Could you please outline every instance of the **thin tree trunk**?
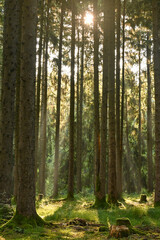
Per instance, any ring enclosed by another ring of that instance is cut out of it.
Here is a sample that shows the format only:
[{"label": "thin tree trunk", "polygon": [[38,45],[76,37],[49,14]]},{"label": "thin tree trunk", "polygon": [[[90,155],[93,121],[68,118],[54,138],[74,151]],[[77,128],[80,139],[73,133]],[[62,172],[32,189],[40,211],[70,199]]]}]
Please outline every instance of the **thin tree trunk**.
[{"label": "thin tree trunk", "polygon": [[150,35],[151,34],[147,33],[147,74],[148,86],[147,103],[147,150],[148,168],[148,190],[150,193],[153,192],[153,169],[152,152],[152,119],[151,102],[151,77],[150,73],[151,55],[151,48],[150,39]]},{"label": "thin tree trunk", "polygon": [[47,17],[46,28],[45,47],[45,56],[44,73],[44,77],[42,85],[42,104],[41,120],[42,124],[41,127],[40,146],[40,157],[39,176],[39,193],[45,195],[45,180],[46,162],[46,146],[47,138],[46,134],[47,130],[47,88],[48,70],[48,43],[49,25],[49,16],[50,0],[48,0],[47,9]]},{"label": "thin tree trunk", "polygon": [[14,108],[15,96],[15,89],[17,74],[17,49],[19,38],[18,18],[19,12],[18,7],[17,9],[18,4],[16,0],[9,0],[5,1],[4,12],[4,22],[3,45],[3,59],[2,82],[1,107],[1,112],[0,135],[0,202],[10,203],[11,197],[13,193],[13,168],[14,164],[13,151],[13,142],[14,122],[15,112]]},{"label": "thin tree trunk", "polygon": [[155,206],[160,205],[160,136],[160,88],[160,50],[159,52],[160,46],[160,1],[158,0],[153,0],[153,29],[154,49],[154,70],[155,90],[155,154],[155,170],[156,168],[155,177],[155,196],[154,203],[155,201]]},{"label": "thin tree trunk", "polygon": [[126,138],[125,136],[126,144],[126,163],[125,161],[126,167],[126,181],[127,193],[129,193],[129,194],[133,192],[135,192],[135,185],[134,176],[131,172],[134,168],[132,160],[132,156],[129,142],[129,132],[128,115],[128,109],[127,94],[126,96]]},{"label": "thin tree trunk", "polygon": [[80,192],[81,190],[81,159],[79,157],[81,149],[80,148],[80,141],[79,137],[80,133],[80,89],[79,91],[80,87],[80,74],[79,76],[80,66],[79,60],[80,54],[80,44],[79,33],[79,29],[77,30],[78,32],[78,44],[77,61],[77,192]]},{"label": "thin tree trunk", "polygon": [[43,57],[42,74],[42,81],[41,92],[42,90],[41,97],[41,103],[40,116],[41,114],[40,123],[39,131],[38,148],[38,156],[39,162],[36,163],[39,163],[39,173],[38,192],[43,194],[42,191],[42,187],[44,190],[44,183],[43,179],[45,178],[44,175],[43,171],[44,165],[42,163],[43,159],[42,154],[43,156],[43,138],[42,140],[44,133],[44,123],[42,115],[44,114],[44,105],[45,83],[45,56],[46,42],[46,38],[44,38],[43,43],[43,48],[42,46],[43,52]]},{"label": "thin tree trunk", "polygon": [[62,44],[63,30],[64,12],[64,4],[62,0],[61,11],[61,16],[60,33],[59,51],[59,55],[58,72],[58,81],[57,98],[57,107],[56,124],[56,128],[55,145],[55,154],[54,171],[54,185],[53,196],[56,197],[58,196],[58,182],[59,164],[59,141],[60,123],[60,111],[61,93],[61,78],[62,60]]},{"label": "thin tree trunk", "polygon": [[94,131],[95,151],[95,206],[99,207],[99,205],[101,205],[103,199],[102,198],[100,188],[101,190],[100,173],[100,146],[100,131],[99,112],[99,74],[98,70],[99,62],[99,58],[98,54],[99,48],[98,26],[98,1],[96,0],[94,0],[93,4],[95,20],[94,18]]},{"label": "thin tree trunk", "polygon": [[[120,132],[120,164],[122,168],[123,151],[123,131],[124,115],[124,103],[125,87],[125,23],[126,7],[126,0],[124,0],[123,7],[123,36],[122,53],[122,87],[121,104],[121,120],[120,129],[121,127]],[[122,187],[122,183],[121,182],[121,187]],[[122,188],[121,189],[122,192]],[[121,170],[122,172],[122,169]],[[122,181],[122,178],[121,179]]]},{"label": "thin tree trunk", "polygon": [[108,41],[109,41],[109,92],[109,159],[108,180],[108,202],[114,204],[118,203],[117,202],[117,196],[116,175],[116,150],[115,129],[115,78],[114,74],[115,66],[115,56],[114,52],[115,48],[115,0],[112,1],[108,0],[109,12],[108,20],[109,19],[110,20],[109,29]]},{"label": "thin tree trunk", "polygon": [[41,8],[40,14],[41,12],[40,21],[40,33],[39,42],[38,59],[38,69],[37,78],[36,95],[36,113],[35,130],[35,174],[37,178],[38,157],[38,145],[39,127],[39,122],[40,104],[40,87],[41,83],[42,69],[42,49],[43,37],[43,33],[44,15],[44,0],[41,0],[41,4],[40,8]]},{"label": "thin tree trunk", "polygon": [[100,165],[99,176],[100,180],[99,195],[98,194],[99,199],[97,200],[101,201],[101,206],[104,205],[105,207],[106,203],[106,158],[107,138],[107,101],[108,81],[108,37],[107,39],[108,34],[108,30],[107,13],[107,3],[108,2],[104,1],[104,32],[103,51],[103,79],[102,96],[102,100],[101,119],[101,140]]},{"label": "thin tree trunk", "polygon": [[74,197],[74,112],[75,98],[74,81],[74,77],[75,59],[75,0],[71,0],[72,12],[72,31],[71,50],[71,79],[70,98],[70,135],[69,139],[70,143],[69,150],[69,166],[68,183],[68,199],[73,199]]},{"label": "thin tree trunk", "polygon": [[140,41],[139,42],[139,126],[138,141],[138,165],[137,163],[138,171],[138,182],[137,189],[139,193],[141,190],[141,164],[142,166],[141,161],[141,154],[142,150],[141,143],[141,56]]},{"label": "thin tree trunk", "polygon": [[117,48],[116,67],[116,158],[117,176],[117,195],[118,199],[121,199],[122,195],[122,164],[121,151],[120,146],[121,148],[120,141],[120,133],[121,135],[120,126],[120,31],[121,13],[121,0],[117,0]]},{"label": "thin tree trunk", "polygon": [[[77,173],[78,177],[78,178],[77,182],[78,180],[77,187],[80,192],[82,189],[81,170],[82,172],[82,158],[83,150],[82,145],[83,121],[83,89],[84,73],[84,41],[84,23],[83,21],[82,28],[82,41],[81,58],[81,67],[80,84],[80,100],[79,119],[79,150],[80,148],[79,153],[78,159],[79,165],[79,169]],[[85,19],[81,20],[84,21],[84,20]]]}]

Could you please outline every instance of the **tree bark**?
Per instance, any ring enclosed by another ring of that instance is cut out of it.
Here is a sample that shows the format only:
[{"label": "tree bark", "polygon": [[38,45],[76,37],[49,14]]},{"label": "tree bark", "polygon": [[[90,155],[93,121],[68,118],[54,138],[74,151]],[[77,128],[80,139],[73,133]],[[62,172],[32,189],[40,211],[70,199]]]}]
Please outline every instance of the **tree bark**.
[{"label": "tree bark", "polygon": [[40,157],[39,176],[39,193],[45,195],[45,181],[46,163],[46,146],[47,138],[46,134],[47,130],[47,88],[48,70],[48,46],[49,22],[49,14],[50,4],[50,0],[48,0],[47,9],[47,18],[46,27],[45,46],[45,55],[44,74],[44,78],[42,84],[42,91],[41,118],[41,127],[40,146]]},{"label": "tree bark", "polygon": [[120,148],[121,152],[120,153],[121,155],[120,156],[122,162],[123,154],[123,129],[124,113],[124,103],[125,87],[125,22],[126,6],[126,0],[124,0],[123,7],[123,38],[122,55],[122,92],[121,109],[121,131]]},{"label": "tree bark", "polygon": [[19,169],[19,185],[17,199],[17,204],[16,213],[25,217],[36,217],[35,198],[35,73],[36,51],[36,34],[37,12],[37,0],[24,0],[22,6],[22,17],[21,40],[21,64],[20,87],[20,117],[19,122],[20,126],[19,131]]},{"label": "tree bark", "polygon": [[[77,187],[80,192],[82,189],[82,181],[81,177],[82,167],[82,158],[83,150],[82,145],[83,127],[83,90],[84,72],[84,44],[85,39],[84,22],[82,24],[82,41],[81,58],[81,67],[80,84],[80,97],[79,102],[80,100],[79,113],[79,150],[80,148],[79,153],[78,159],[79,163],[79,169],[77,173],[78,177],[78,178],[77,182],[78,180]],[[84,21],[83,17],[82,20],[83,21]]]},{"label": "tree bark", "polygon": [[17,74],[17,58],[18,40],[19,42],[18,33],[18,17],[19,13],[18,6],[18,2],[15,0],[9,0],[5,1],[4,12],[4,22],[3,45],[3,64],[2,77],[1,108],[1,112],[0,135],[0,201],[6,203],[10,203],[11,197],[13,193],[13,168],[14,164],[13,155],[13,142],[14,122],[15,112],[14,108],[15,96],[15,89]]},{"label": "tree bark", "polygon": [[154,71],[155,91],[155,170],[156,168],[155,177],[155,196],[154,203],[155,201],[155,206],[160,205],[160,136],[159,138],[160,134],[160,50],[159,52],[160,46],[160,1],[158,0],[153,0],[153,29],[154,49]]},{"label": "tree bark", "polygon": [[36,113],[35,130],[35,173],[37,179],[37,175],[38,161],[38,145],[39,127],[39,122],[40,104],[40,89],[42,73],[42,52],[43,34],[44,14],[44,0],[41,0],[40,5],[41,10],[40,13],[41,13],[40,20],[40,33],[39,42],[38,59],[38,70],[37,77],[36,94]]},{"label": "tree bark", "polygon": [[61,16],[60,33],[59,50],[59,54],[58,71],[58,81],[57,98],[57,107],[56,124],[56,128],[55,145],[55,154],[54,171],[54,185],[53,196],[56,197],[58,196],[58,177],[59,169],[58,171],[59,165],[59,141],[60,135],[59,137],[60,127],[60,111],[61,93],[61,78],[62,60],[62,44],[63,30],[64,12],[64,4],[62,0],[61,11]]},{"label": "tree bark", "polygon": [[80,134],[80,89],[79,91],[80,87],[80,60],[79,62],[80,54],[80,42],[79,29],[79,25],[78,28],[77,32],[78,38],[78,44],[77,61],[77,192],[80,192],[81,190],[81,159],[79,157],[81,149],[80,148],[79,136]]},{"label": "tree bark", "polygon": [[17,55],[17,69],[16,86],[16,97],[15,102],[16,100],[15,109],[15,156],[14,173],[14,195],[15,199],[17,198],[18,184],[19,180],[18,179],[18,155],[19,133],[19,111],[20,93],[20,57],[21,52],[20,48],[21,34],[21,14],[22,2],[19,2],[19,5],[17,2],[18,14],[19,24],[17,24],[18,30],[18,34]]},{"label": "tree bark", "polygon": [[[107,3],[108,2],[104,1],[104,31],[103,50],[103,76],[102,95],[102,99],[101,118],[101,149],[99,149],[100,153],[100,159],[98,176],[99,186],[97,197],[96,202],[97,200],[97,205],[102,206],[106,206],[106,158],[107,138],[107,101],[108,81],[108,33],[108,29],[107,14],[108,12],[107,7]],[[98,90],[98,96],[99,94],[99,88]]]},{"label": "tree bark", "polygon": [[138,48],[139,54],[139,124],[138,139],[138,162],[137,166],[138,170],[138,182],[137,189],[139,193],[141,190],[141,165],[142,167],[141,158],[141,154],[142,150],[141,143],[141,55],[140,40],[139,41],[139,50]]},{"label": "tree bark", "polygon": [[[84,19],[82,14],[82,31],[81,50],[81,63],[80,70],[78,66],[78,68],[80,71],[80,77],[78,72],[77,79],[77,83],[79,86],[77,89],[77,105],[78,103],[77,114],[78,117],[77,122],[77,191],[80,192],[81,192],[82,188],[82,181],[81,177],[82,167],[82,151],[83,153],[82,144],[82,123],[83,105],[83,87],[84,69]],[[78,57],[77,62],[79,58],[80,57]]]},{"label": "tree bark", "polygon": [[152,118],[151,101],[151,76],[150,72],[151,56],[151,48],[150,39],[150,35],[151,34],[147,33],[147,74],[148,86],[147,103],[147,150],[148,168],[148,190],[151,194],[153,191],[153,169],[152,152]]},{"label": "tree bark", "polygon": [[99,45],[98,26],[98,1],[96,0],[93,1],[94,17],[95,15],[94,22],[94,134],[95,154],[95,206],[99,207],[105,199],[102,199],[101,193],[100,189],[101,189],[100,170],[100,150],[101,152],[100,145],[100,131],[99,112],[99,73],[98,69],[99,63],[99,57],[98,53],[99,49]]},{"label": "tree bark", "polygon": [[135,192],[135,185],[134,176],[131,172],[134,168],[133,164],[131,151],[130,147],[129,138],[129,131],[128,114],[128,109],[127,94],[126,96],[126,102],[125,100],[126,108],[126,120],[125,118],[126,124],[126,129],[125,133],[126,133],[125,139],[126,151],[126,163],[125,161],[126,168],[126,172],[125,170],[126,174],[123,176],[125,176],[126,184],[127,193],[129,193],[129,194],[133,192]]},{"label": "tree bark", "polygon": [[69,166],[68,183],[68,199],[73,199],[74,197],[74,112],[75,98],[74,79],[75,58],[75,0],[71,0],[72,14],[72,31],[71,50],[71,79],[70,98],[70,125],[69,150]]},{"label": "tree bark", "polygon": [[114,52],[115,48],[115,0],[111,1],[108,0],[109,12],[108,20],[110,20],[109,29],[108,41],[109,41],[109,92],[109,159],[108,180],[108,202],[114,204],[118,203],[117,202],[117,196],[116,175],[116,153],[115,126],[115,78],[114,74],[115,68],[115,56]]},{"label": "tree bark", "polygon": [[118,199],[121,199],[122,195],[122,163],[121,150],[120,139],[121,141],[120,120],[120,31],[121,13],[121,0],[117,0],[117,48],[116,67],[116,157],[117,183],[117,195]]}]

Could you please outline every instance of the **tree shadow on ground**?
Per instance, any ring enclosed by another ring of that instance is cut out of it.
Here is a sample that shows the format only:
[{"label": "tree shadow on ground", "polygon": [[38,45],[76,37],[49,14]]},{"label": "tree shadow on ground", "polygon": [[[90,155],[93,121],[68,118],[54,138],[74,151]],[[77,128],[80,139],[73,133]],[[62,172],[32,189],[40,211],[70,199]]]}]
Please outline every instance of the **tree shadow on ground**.
[{"label": "tree shadow on ground", "polygon": [[[66,200],[64,201],[63,201],[61,206],[52,214],[45,217],[44,220],[47,221],[58,221],[69,220],[71,218],[71,214],[74,209],[76,205],[76,201],[70,201]],[[59,203],[61,203],[60,201]]]}]

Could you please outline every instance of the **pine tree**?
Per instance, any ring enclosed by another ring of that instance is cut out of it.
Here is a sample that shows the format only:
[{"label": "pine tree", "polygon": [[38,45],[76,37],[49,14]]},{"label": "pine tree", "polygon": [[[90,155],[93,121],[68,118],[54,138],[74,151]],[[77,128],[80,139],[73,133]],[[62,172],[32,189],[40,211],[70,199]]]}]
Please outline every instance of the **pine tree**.
[{"label": "pine tree", "polygon": [[159,206],[160,204],[160,137],[159,139],[160,133],[160,120],[159,122],[160,116],[160,50],[159,52],[160,46],[160,1],[158,0],[153,0],[153,29],[154,49],[154,71],[155,91],[155,170],[156,168],[155,177],[155,196],[154,203],[155,201],[155,206]]},{"label": "pine tree", "polygon": [[[14,164],[13,151],[13,143],[14,123],[15,109],[14,111],[15,95],[15,89],[17,74],[17,53],[18,49],[17,48],[19,39],[18,28],[19,12],[18,5],[16,0],[9,0],[5,1],[4,12],[4,23],[3,46],[3,66],[2,77],[1,108],[1,112],[0,135],[0,201],[5,203],[9,202],[10,204],[11,197],[13,193],[13,168]],[[15,9],[15,11],[12,10]]]},{"label": "pine tree", "polygon": [[44,25],[44,0],[41,0],[40,3],[40,26],[39,41],[38,58],[38,68],[36,86],[36,113],[35,130],[35,161],[36,167],[35,172],[37,178],[37,176],[38,160],[39,157],[38,152],[38,142],[39,130],[40,106],[40,90],[42,74],[42,47],[43,43]]},{"label": "pine tree", "polygon": [[70,132],[69,155],[69,166],[68,183],[68,199],[73,199],[74,195],[74,114],[75,96],[74,76],[75,70],[75,30],[75,0],[71,0],[72,16],[72,34],[71,39],[72,37],[71,44],[71,78],[70,97]]},{"label": "pine tree", "polygon": [[147,76],[148,86],[147,103],[147,150],[148,168],[148,191],[152,193],[153,191],[153,169],[152,152],[152,116],[151,95],[151,76],[150,72],[151,56],[151,52],[150,35],[148,31],[147,36]]},{"label": "pine tree", "polygon": [[17,201],[16,214],[14,218],[15,220],[21,216],[28,219],[32,218],[32,224],[33,222],[33,217],[39,225],[42,221],[38,216],[36,212],[35,203],[35,73],[36,51],[36,34],[37,12],[37,0],[24,0],[22,6],[21,46],[21,60],[20,87],[20,101],[19,138],[19,166],[18,170],[19,176],[19,184],[17,197]]},{"label": "pine tree", "polygon": [[115,48],[115,0],[111,1],[107,0],[108,4],[108,9],[109,9],[108,13],[109,29],[108,33],[109,49],[109,53],[108,51],[109,57],[109,67],[108,71],[109,81],[109,159],[108,180],[108,202],[114,204],[118,203],[117,202],[117,196],[116,175],[116,150],[115,145],[116,147],[115,140],[115,78],[114,74],[115,66],[115,56],[114,52]]},{"label": "pine tree", "polygon": [[142,161],[141,157],[142,151],[142,135],[141,131],[142,133],[141,118],[141,51],[140,40],[139,38],[138,48],[139,64],[138,63],[139,67],[139,119],[138,117],[139,121],[139,125],[138,138],[138,177],[137,175],[138,179],[138,182],[137,189],[139,193],[141,190],[141,169],[142,165],[141,161]]},{"label": "pine tree", "polygon": [[58,71],[58,81],[57,98],[57,107],[56,124],[56,129],[55,146],[55,154],[54,171],[54,188],[53,193],[54,197],[58,196],[58,174],[59,170],[58,165],[59,167],[59,144],[60,120],[60,111],[61,93],[61,80],[62,58],[62,44],[63,30],[64,12],[65,12],[64,5],[64,1],[62,1],[61,6],[61,16],[60,31],[59,48],[59,54]]},{"label": "pine tree", "polygon": [[95,206],[99,206],[101,204],[100,187],[101,186],[100,179],[100,132],[99,113],[99,74],[98,70],[99,62],[99,55],[98,57],[99,45],[98,26],[98,1],[96,0],[93,1],[94,15],[94,134],[95,154]]},{"label": "pine tree", "polygon": [[120,200],[122,193],[122,160],[121,153],[120,136],[121,132],[120,131],[120,35],[121,9],[121,0],[117,0],[117,39],[117,48],[116,65],[116,159],[117,177],[117,191],[118,197]]}]

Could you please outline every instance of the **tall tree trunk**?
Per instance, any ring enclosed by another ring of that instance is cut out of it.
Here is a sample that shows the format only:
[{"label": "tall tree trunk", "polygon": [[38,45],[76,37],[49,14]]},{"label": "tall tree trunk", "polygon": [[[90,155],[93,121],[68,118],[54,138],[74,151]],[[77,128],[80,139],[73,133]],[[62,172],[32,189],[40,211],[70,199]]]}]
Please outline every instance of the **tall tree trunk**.
[{"label": "tall tree trunk", "polygon": [[[78,146],[79,150],[79,155],[76,157],[78,157],[77,161],[79,162],[79,166],[77,172],[77,187],[78,191],[81,191],[82,189],[82,181],[81,177],[82,171],[82,155],[83,151],[82,146],[82,142],[83,124],[83,92],[83,88],[84,70],[84,22],[82,25],[82,41],[81,58],[81,67],[80,84],[80,88],[79,111],[79,142]],[[81,20],[84,21],[84,20],[85,19]]]},{"label": "tall tree trunk", "polygon": [[[82,41],[81,58],[81,67],[80,84],[80,96],[79,103],[80,101],[79,108],[79,146],[78,144],[79,149],[79,153],[77,161],[79,162],[79,170],[77,172],[77,178],[78,176],[77,183],[77,187],[78,191],[81,191],[82,189],[81,170],[82,172],[82,157],[83,151],[82,144],[83,122],[82,123],[83,119],[82,117],[83,115],[83,89],[84,71],[84,39],[85,38],[84,31],[84,22],[82,24]],[[85,20],[83,18],[82,21],[84,21]]]},{"label": "tall tree trunk", "polygon": [[142,150],[141,147],[142,149],[141,144],[141,55],[140,40],[139,41],[139,50],[138,48],[139,54],[139,125],[138,140],[138,165],[137,163],[138,171],[138,182],[137,189],[139,193],[141,190],[141,165],[142,167],[141,160],[141,154]]},{"label": "tall tree trunk", "polygon": [[126,0],[124,0],[123,7],[123,36],[122,53],[122,87],[121,104],[121,120],[120,129],[121,127],[120,132],[120,159],[121,167],[122,167],[123,151],[123,131],[124,115],[124,103],[125,87],[125,23],[126,7]]},{"label": "tall tree trunk", "polygon": [[[108,80],[108,37],[107,39],[108,34],[108,30],[107,13],[107,3],[108,2],[104,1],[104,32],[103,51],[103,79],[102,96],[102,100],[101,119],[101,149],[99,149],[100,153],[100,157],[99,170],[98,174],[99,179],[97,178],[99,182],[98,196],[96,200],[99,207],[100,206],[106,206],[106,157],[107,137],[107,100]],[[98,90],[98,95],[99,93],[99,88]],[[95,126],[96,128],[96,124],[95,122]]]},{"label": "tall tree trunk", "polygon": [[129,132],[128,115],[128,109],[127,94],[126,96],[126,103],[125,101],[126,107],[126,129],[125,133],[126,133],[125,139],[126,143],[125,142],[126,148],[126,163],[125,161],[126,169],[126,175],[125,173],[126,185],[127,193],[130,193],[128,194],[135,192],[135,183],[133,175],[131,172],[134,168],[133,164],[131,151],[129,141]]},{"label": "tall tree trunk", "polygon": [[71,79],[70,98],[70,132],[69,143],[70,141],[69,150],[69,166],[68,183],[68,199],[73,199],[74,197],[74,112],[75,98],[74,81],[74,77],[75,59],[75,0],[71,0],[72,12],[72,31],[71,50]]},{"label": "tall tree trunk", "polygon": [[79,156],[80,154],[81,149],[80,148],[79,138],[80,132],[80,89],[79,91],[80,87],[80,64],[79,60],[80,56],[80,44],[79,27],[77,31],[78,37],[78,44],[77,61],[77,192],[80,192],[81,190],[81,164]]},{"label": "tall tree trunk", "polygon": [[20,124],[19,133],[19,185],[17,199],[17,204],[16,213],[25,217],[30,217],[37,218],[37,215],[35,205],[35,73],[36,51],[36,34],[37,12],[37,0],[24,0],[22,6],[22,13],[21,48],[21,64],[20,87],[20,113],[19,126]]},{"label": "tall tree trunk", "polygon": [[47,138],[46,134],[47,130],[47,88],[48,70],[48,43],[49,25],[49,16],[50,0],[48,0],[47,9],[47,18],[46,27],[45,46],[45,55],[44,74],[44,78],[42,84],[42,95],[41,114],[41,127],[40,146],[40,157],[39,176],[39,193],[45,195],[45,180],[46,162],[46,146]]},{"label": "tall tree trunk", "polygon": [[99,62],[99,58],[98,54],[99,48],[98,26],[98,1],[96,0],[93,1],[94,15],[95,16],[94,23],[94,131],[95,151],[95,206],[97,206],[98,208],[102,201],[101,190],[100,192],[101,187],[100,176],[100,132],[99,113],[99,74],[98,70]]},{"label": "tall tree trunk", "polygon": [[56,128],[55,145],[55,154],[54,171],[54,185],[53,196],[56,197],[58,196],[58,184],[59,160],[59,141],[60,123],[60,111],[61,93],[61,78],[62,60],[62,44],[63,30],[64,12],[64,3],[62,0],[61,11],[61,16],[60,33],[59,50],[59,55],[58,72],[58,81],[57,98],[57,107],[56,124]]},{"label": "tall tree trunk", "polygon": [[155,170],[156,168],[155,177],[155,197],[154,202],[155,200],[155,206],[160,205],[160,137],[159,139],[160,133],[160,50],[159,52],[160,46],[160,1],[158,0],[153,0],[153,29],[154,49],[154,70],[155,90],[155,153],[156,151],[155,160]]},{"label": "tall tree trunk", "polygon": [[15,102],[16,100],[15,107],[15,156],[14,173],[14,195],[15,199],[17,198],[18,186],[18,155],[19,133],[19,111],[20,93],[20,57],[21,52],[20,48],[21,34],[21,14],[22,2],[19,2],[19,4],[17,3],[18,12],[19,12],[18,18],[19,20],[19,24],[17,25],[18,29],[18,36],[17,36],[19,40],[18,39],[17,50],[17,70],[16,87],[16,97]]},{"label": "tall tree trunk", "polygon": [[111,203],[116,204],[117,202],[117,196],[116,175],[116,150],[115,129],[115,78],[114,74],[115,66],[115,52],[114,54],[115,46],[115,0],[112,1],[108,0],[108,10],[109,8],[108,16],[108,20],[110,20],[109,29],[108,41],[109,41],[109,92],[109,159],[108,180],[108,202]]},{"label": "tall tree trunk", "polygon": [[121,13],[121,0],[117,0],[117,48],[116,67],[116,159],[117,177],[117,196],[120,200],[122,196],[122,162],[120,144],[120,133],[121,135],[120,128],[120,31]]},{"label": "tall tree trunk", "polygon": [[152,119],[151,102],[151,77],[150,73],[151,55],[151,48],[150,39],[150,35],[151,34],[147,33],[147,74],[148,86],[147,103],[147,150],[148,168],[148,190],[150,193],[153,192],[153,169],[152,152]]},{"label": "tall tree trunk", "polygon": [[38,157],[38,145],[39,127],[39,122],[40,104],[40,87],[41,83],[42,69],[42,51],[43,33],[44,15],[44,0],[41,0],[40,3],[40,14],[41,12],[40,21],[40,33],[39,42],[38,59],[38,69],[37,78],[36,95],[36,113],[35,130],[35,174],[37,178]]},{"label": "tall tree trunk", "polygon": [[17,75],[17,48],[19,39],[18,30],[19,30],[18,25],[18,14],[19,16],[18,4],[16,0],[9,0],[5,1],[4,12],[4,23],[3,46],[3,60],[2,81],[1,108],[1,112],[0,135],[0,202],[10,203],[11,197],[13,193],[13,168],[14,164],[13,155],[13,143],[14,121],[14,117],[15,113],[14,109],[15,95],[15,87]]}]

